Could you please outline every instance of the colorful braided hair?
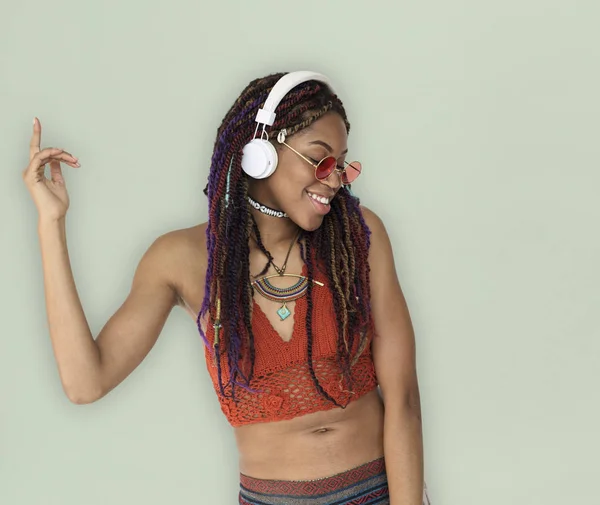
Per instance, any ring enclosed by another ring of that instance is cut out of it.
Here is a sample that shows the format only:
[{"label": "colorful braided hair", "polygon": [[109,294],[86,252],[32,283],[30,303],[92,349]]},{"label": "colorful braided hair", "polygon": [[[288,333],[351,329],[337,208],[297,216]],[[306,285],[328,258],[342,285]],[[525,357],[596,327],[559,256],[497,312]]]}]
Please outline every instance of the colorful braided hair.
[{"label": "colorful braided hair", "polygon": [[[242,149],[252,138],[256,127],[255,116],[275,84],[285,73],[278,73],[254,80],[246,87],[226,115],[217,133],[207,185],[204,191],[208,197],[209,217],[206,231],[208,258],[204,300],[196,323],[206,346],[210,345],[200,323],[200,319],[210,314],[209,324],[216,323],[214,351],[218,357],[226,353],[229,372],[229,383],[223,384],[221,359],[216,359],[220,394],[235,398],[235,385],[256,393],[250,386],[254,371],[255,353],[252,325],[253,290],[250,284],[249,257],[249,239],[253,233],[259,248],[269,257],[247,203],[248,179],[241,166]],[[351,368],[365,348],[368,335],[372,328],[368,258],[370,234],[360,211],[358,199],[343,186],[331,203],[331,211],[326,215],[320,228],[312,232],[303,232],[298,239],[303,259],[307,267],[308,284],[306,321],[309,370],[317,391],[326,399],[341,407],[320,385],[313,367],[312,290],[315,267],[326,273],[332,291],[336,314],[342,315],[338,320],[337,361],[348,389],[352,388]],[[309,126],[329,111],[336,111],[343,119],[349,132],[350,128],[342,102],[329,88],[316,81],[308,81],[296,87],[286,95],[277,108],[277,117],[269,132],[287,129],[288,137]],[[249,351],[242,356],[243,341]],[[350,353],[355,347],[356,351],[353,359]]]}]

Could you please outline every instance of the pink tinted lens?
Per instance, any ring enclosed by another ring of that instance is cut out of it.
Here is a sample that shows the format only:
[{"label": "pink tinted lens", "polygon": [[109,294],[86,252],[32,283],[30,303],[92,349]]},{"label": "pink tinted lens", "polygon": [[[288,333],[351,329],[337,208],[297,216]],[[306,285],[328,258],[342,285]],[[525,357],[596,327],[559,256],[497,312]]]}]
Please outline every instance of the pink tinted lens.
[{"label": "pink tinted lens", "polygon": [[360,162],[355,161],[346,165],[345,169],[342,175],[342,180],[343,184],[350,184],[360,175],[362,167]]},{"label": "pink tinted lens", "polygon": [[320,161],[316,169],[316,178],[320,180],[324,180],[332,173],[336,166],[337,161],[334,157],[330,156],[325,158]]}]

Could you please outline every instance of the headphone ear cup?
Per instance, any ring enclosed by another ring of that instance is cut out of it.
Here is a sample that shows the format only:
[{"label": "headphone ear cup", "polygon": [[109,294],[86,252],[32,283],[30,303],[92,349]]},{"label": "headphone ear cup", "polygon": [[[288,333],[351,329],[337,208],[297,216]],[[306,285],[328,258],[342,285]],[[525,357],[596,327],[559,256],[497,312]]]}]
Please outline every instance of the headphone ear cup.
[{"label": "headphone ear cup", "polygon": [[273,174],[277,166],[278,160],[277,151],[272,143],[263,139],[254,139],[246,144],[243,149],[242,162],[242,168],[246,174],[255,179],[263,179],[268,177]]}]

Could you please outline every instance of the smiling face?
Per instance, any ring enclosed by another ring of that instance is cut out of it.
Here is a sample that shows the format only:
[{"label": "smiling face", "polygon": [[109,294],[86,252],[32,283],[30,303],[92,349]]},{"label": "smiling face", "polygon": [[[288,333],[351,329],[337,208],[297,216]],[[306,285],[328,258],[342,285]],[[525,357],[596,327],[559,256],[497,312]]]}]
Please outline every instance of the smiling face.
[{"label": "smiling face", "polygon": [[[291,220],[304,230],[313,231],[321,226],[324,217],[331,209],[329,202],[334,198],[341,186],[340,172],[334,171],[324,182],[316,179],[314,166],[291,149],[275,142],[278,154],[278,164],[274,174],[266,179],[250,181],[249,194],[265,205],[286,212]],[[328,112],[309,126],[285,140],[288,145],[316,165],[322,159],[328,156],[336,157],[338,167],[343,167],[346,153],[348,136],[344,120],[337,112]]]}]

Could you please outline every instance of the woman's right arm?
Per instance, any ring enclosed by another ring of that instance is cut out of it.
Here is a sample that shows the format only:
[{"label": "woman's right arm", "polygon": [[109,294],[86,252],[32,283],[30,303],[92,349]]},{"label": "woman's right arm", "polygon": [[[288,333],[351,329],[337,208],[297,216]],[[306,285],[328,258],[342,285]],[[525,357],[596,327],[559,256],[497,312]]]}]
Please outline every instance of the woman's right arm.
[{"label": "woman's right arm", "polygon": [[[79,166],[78,159],[61,149],[40,149],[41,126],[36,118],[30,148],[30,163],[23,173],[23,179],[39,211],[38,230],[42,259],[47,317],[53,349],[64,391],[72,402],[80,404],[93,402],[105,395],[129,375],[146,356],[156,341],[172,308],[177,303],[177,295],[169,276],[175,239],[172,233],[158,238],[147,250],[136,269],[130,294],[94,340],[82,308],[75,284],[69,258],[65,230],[65,217],[69,204],[60,162],[75,168]],[[50,164],[50,179],[44,175],[44,165]]]},{"label": "woman's right arm", "polygon": [[122,305],[101,330],[98,337],[94,340],[78,295],[68,255],[64,221],[40,224],[38,228],[42,258],[47,317],[51,341],[64,391],[71,401],[78,404],[90,403],[104,396],[126,378],[143,360],[155,343],[177,298],[176,293],[168,278],[168,262],[171,238],[168,234],[158,238],[145,253],[136,269],[130,293]]}]

